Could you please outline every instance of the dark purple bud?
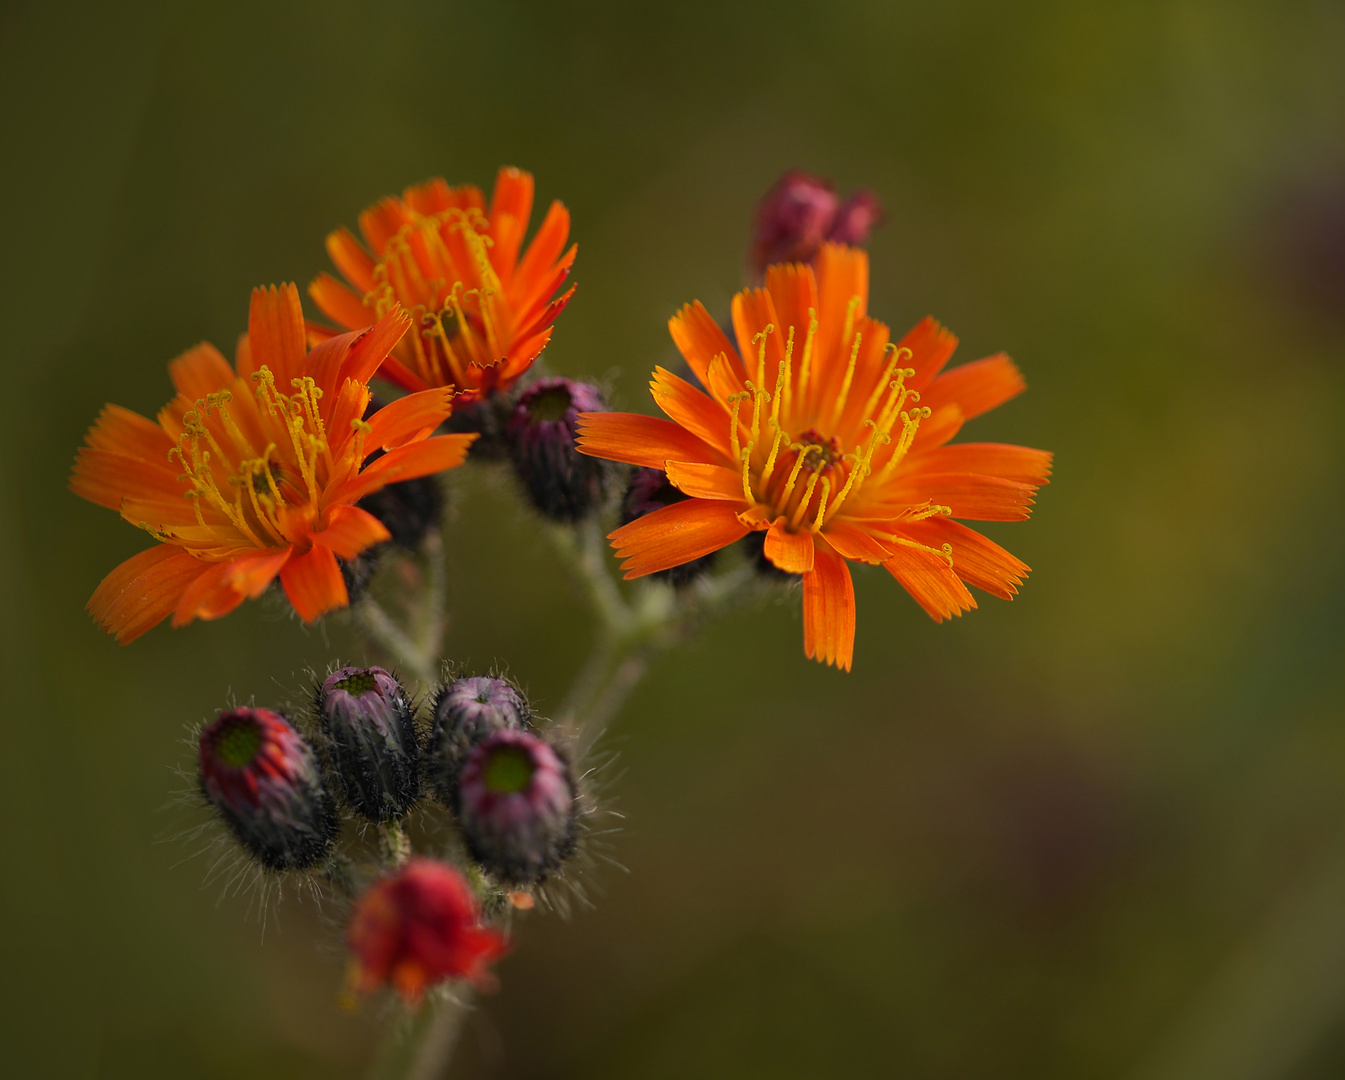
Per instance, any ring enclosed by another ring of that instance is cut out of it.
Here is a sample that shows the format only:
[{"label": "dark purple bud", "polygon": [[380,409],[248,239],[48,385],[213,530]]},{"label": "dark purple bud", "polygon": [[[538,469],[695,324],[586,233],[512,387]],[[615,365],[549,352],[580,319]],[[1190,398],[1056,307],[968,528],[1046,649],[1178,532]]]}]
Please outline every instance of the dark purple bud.
[{"label": "dark purple bud", "polygon": [[539,380],[521,395],[510,420],[508,433],[514,467],[533,505],[545,516],[561,522],[577,522],[599,510],[613,475],[611,462],[579,454],[574,443],[579,413],[607,410],[598,388],[558,376]]},{"label": "dark purple bud", "polygon": [[529,731],[499,731],[476,744],[463,762],[454,807],[460,828],[472,857],[502,885],[518,888],[534,885],[559,869],[576,845],[576,808],[575,785],[568,765],[552,747]]},{"label": "dark purple bud", "polygon": [[414,805],[420,793],[419,754],[410,699],[394,676],[381,667],[344,667],[329,674],[318,692],[318,710],[344,796],[352,808],[373,822],[382,822],[403,816]]},{"label": "dark purple bud", "polygon": [[881,203],[876,194],[869,189],[861,189],[853,194],[839,209],[827,238],[828,240],[854,246],[866,245],[873,229],[884,220],[885,214]]},{"label": "dark purple bud", "polygon": [[202,730],[199,740],[199,777],[202,790],[238,841],[267,868],[272,870],[305,869],[321,863],[330,849],[339,824],[312,746],[280,715],[268,709],[241,708],[225,712]]},{"label": "dark purple bud", "polygon": [[446,805],[451,805],[460,767],[468,751],[483,738],[501,731],[523,730],[528,726],[532,712],[522,693],[506,680],[487,677],[458,678],[442,688],[435,699],[430,749],[430,770],[434,785]]},{"label": "dark purple bud", "polygon": [[[684,500],[688,497],[669,482],[666,473],[659,469],[641,467],[634,470],[622,505],[620,522],[623,526],[651,512]],[[650,576],[667,582],[677,587],[688,585],[709,570],[715,560],[716,552]]]},{"label": "dark purple bud", "polygon": [[872,192],[862,189],[842,204],[831,181],[793,169],[784,175],[765,196],[757,208],[751,255],[752,269],[759,278],[770,264],[786,262],[811,262],[825,240],[862,246],[883,215],[881,204]]}]

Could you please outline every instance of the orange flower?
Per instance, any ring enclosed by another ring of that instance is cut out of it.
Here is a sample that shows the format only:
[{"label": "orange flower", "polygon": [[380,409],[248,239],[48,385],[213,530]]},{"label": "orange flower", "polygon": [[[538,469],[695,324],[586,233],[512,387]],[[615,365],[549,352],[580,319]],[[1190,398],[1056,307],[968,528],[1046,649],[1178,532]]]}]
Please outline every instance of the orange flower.
[{"label": "orange flower", "polygon": [[752,530],[764,531],[764,554],[780,570],[803,575],[805,654],[848,670],[852,662],[855,610],[848,560],[883,565],[933,618],[940,620],[977,606],[964,582],[1006,599],[1011,599],[1029,568],[997,545],[953,519],[1025,520],[1036,491],[1050,473],[1051,453],[1016,446],[980,443],[947,445],[964,423],[1013,397],[1026,387],[1016,366],[1003,353],[941,373],[957,340],[929,317],[894,345],[887,326],[867,316],[868,260],[864,250],[826,243],[814,265],[780,264],[767,269],[765,288],[740,292],[731,306],[737,350],[701,304],[686,305],[669,323],[673,339],[708,394],[660,367],[650,383],[655,401],[671,420],[630,414],[594,413],[581,415],[581,452],[662,470],[688,498],[649,514],[609,534],[629,579],[677,566],[731,544]]},{"label": "orange flower", "polygon": [[[555,298],[576,256],[577,245],[563,252],[569,231],[569,213],[561,203],[553,202],[536,236],[520,258],[533,200],[533,176],[514,167],[500,170],[488,212],[481,189],[468,185],[452,188],[441,178],[407,189],[401,199],[389,197],[360,214],[359,224],[372,255],[343,227],[327,237],[327,252],[350,286],[324,272],[309,285],[310,296],[325,315],[347,330],[369,326],[398,302],[420,322],[422,331],[408,335],[384,363],[380,375],[411,392],[452,384],[467,401],[506,390],[526,372],[549,341],[552,324],[573,294],[574,288]],[[332,332],[310,323],[309,336],[318,341]]]},{"label": "orange flower", "polygon": [[[353,504],[389,483],[447,470],[461,463],[475,435],[427,436],[451,413],[451,391],[436,389],[408,395],[363,420],[370,397],[367,382],[410,324],[400,308],[388,312],[368,331],[340,335],[306,352],[298,290],[291,284],[252,291],[248,332],[240,340],[234,368],[211,344],[200,344],[169,363],[169,372],[178,393],[153,422],[119,406],[106,405],[76,459],[70,486],[76,494],[119,512],[161,542],[121,564],[98,586],[87,607],[102,627],[125,645],[170,615],[176,627],[198,618],[215,619],[262,593],[277,576],[296,612],[307,622],[349,601],[337,558],[349,559],[390,536],[381,522]],[[379,449],[387,451],[365,469],[364,461]]]}]

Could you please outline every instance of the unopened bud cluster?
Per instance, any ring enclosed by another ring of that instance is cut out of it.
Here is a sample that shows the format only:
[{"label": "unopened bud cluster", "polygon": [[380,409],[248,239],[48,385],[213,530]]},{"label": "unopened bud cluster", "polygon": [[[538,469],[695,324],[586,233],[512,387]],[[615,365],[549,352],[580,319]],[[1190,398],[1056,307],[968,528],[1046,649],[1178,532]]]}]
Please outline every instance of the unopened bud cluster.
[{"label": "unopened bud cluster", "polygon": [[488,676],[451,679],[434,695],[432,718],[424,735],[417,730],[416,708],[404,687],[385,668],[347,666],[331,671],[316,689],[313,742],[276,711],[245,707],[224,712],[202,730],[199,740],[200,789],[242,847],[269,871],[320,869],[330,858],[339,827],[338,805],[373,824],[395,822],[414,810],[427,787],[453,813],[465,846],[488,880],[507,889],[528,889],[560,870],[575,848],[579,799],[567,758],[539,732],[525,696],[509,681]]}]

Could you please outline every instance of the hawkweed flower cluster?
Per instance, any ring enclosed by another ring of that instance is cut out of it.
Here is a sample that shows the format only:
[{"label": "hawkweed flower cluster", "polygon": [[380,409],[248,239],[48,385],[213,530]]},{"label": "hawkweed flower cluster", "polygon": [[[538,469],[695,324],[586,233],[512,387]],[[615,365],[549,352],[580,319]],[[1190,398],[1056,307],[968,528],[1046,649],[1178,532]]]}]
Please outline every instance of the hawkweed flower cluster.
[{"label": "hawkweed flower cluster", "polygon": [[[869,258],[862,246],[884,213],[871,191],[841,199],[827,180],[787,173],[759,204],[747,258],[751,280],[722,319],[696,301],[674,313],[668,326],[691,378],[655,367],[650,387],[661,416],[611,411],[597,386],[542,370],[558,318],[574,295],[569,213],[554,201],[529,240],[534,184],[528,172],[503,168],[489,200],[478,187],[434,180],[380,201],[326,239],[335,274],[321,273],[307,288],[319,318],[306,318],[294,284],[254,289],[233,362],[205,343],[168,362],[174,396],[151,420],[116,404],[104,407],[76,458],[70,488],[148,534],[152,545],[114,569],[92,593],[90,614],[124,646],[160,624],[218,618],[269,592],[305,623],[348,612],[364,654],[354,663],[330,663],[300,709],[228,708],[198,731],[198,791],[231,842],[268,882],[296,874],[343,905],[352,992],[391,988],[409,1008],[436,1008],[444,1024],[469,988],[490,988],[517,916],[596,857],[594,743],[652,660],[738,602],[801,581],[805,655],[848,671],[854,660],[855,601],[851,565],[881,565],[937,622],[977,606],[969,587],[1011,600],[1029,568],[963,522],[1024,520],[1052,468],[1049,452],[998,443],[954,442],[964,425],[1025,389],[1018,367],[1004,354],[949,368],[957,338],[930,317],[899,338],[869,312]],[[443,673],[445,506],[453,472],[463,466],[505,472],[599,622],[593,653],[547,721],[508,678]],[[433,1023],[416,1025],[409,1070],[431,1076],[451,1042]],[[615,581],[604,535],[617,555],[630,586]]]}]

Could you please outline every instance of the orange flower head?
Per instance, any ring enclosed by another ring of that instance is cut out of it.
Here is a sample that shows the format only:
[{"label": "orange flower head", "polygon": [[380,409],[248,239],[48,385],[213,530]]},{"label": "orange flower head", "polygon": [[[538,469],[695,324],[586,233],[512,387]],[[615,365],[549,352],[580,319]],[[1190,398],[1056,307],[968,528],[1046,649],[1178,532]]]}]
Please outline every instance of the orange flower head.
[{"label": "orange flower head", "polygon": [[[348,284],[324,272],[308,286],[312,299],[326,316],[346,330],[369,326],[398,303],[419,323],[384,363],[380,375],[410,391],[454,385],[465,403],[509,389],[529,368],[550,340],[552,325],[575,289],[556,296],[574,261],[577,245],[565,250],[569,229],[569,212],[555,201],[526,251],[522,246],[532,210],[534,183],[531,174],[512,167],[500,170],[489,208],[480,189],[470,184],[451,188],[442,178],[406,189],[402,198],[388,197],[360,214],[359,222],[368,250],[344,227],[328,235],[328,253]],[[319,341],[332,331],[310,324],[309,335]]]},{"label": "orange flower head", "polygon": [[[116,511],[160,542],[117,567],[97,588],[87,606],[102,627],[125,645],[171,615],[174,626],[228,614],[246,598],[259,596],[277,576],[295,611],[307,622],[349,601],[337,558],[348,560],[389,537],[387,527],[354,503],[389,483],[443,471],[461,463],[475,435],[429,435],[451,413],[452,391],[438,387],[406,396],[364,418],[371,397],[367,382],[405,332],[410,320],[395,307],[366,330],[335,336],[308,351],[297,289],[291,284],[252,292],[248,332],[240,339],[233,367],[211,344],[197,345],[169,364],[177,395],[152,421],[114,404],[104,407],[74,464],[71,487],[76,494]],[[386,451],[365,468],[365,461],[379,450]]]},{"label": "orange flower head", "polygon": [[630,579],[678,566],[733,543],[752,530],[764,532],[764,555],[781,570],[803,576],[805,654],[848,670],[852,662],[855,610],[848,560],[883,565],[933,618],[941,620],[977,606],[966,584],[1010,600],[1029,568],[991,541],[955,520],[1025,520],[1037,489],[1050,475],[1051,453],[1016,446],[984,443],[949,444],[964,423],[1013,397],[1026,386],[1016,366],[1002,354],[944,371],[957,340],[932,319],[925,319],[899,342],[890,342],[889,327],[867,316],[868,259],[864,250],[825,243],[813,265],[787,264],[768,267],[765,288],[740,292],[731,305],[737,348],[700,303],[688,305],[669,321],[672,337],[705,391],[658,367],[651,384],[654,400],[670,420],[616,412],[581,415],[581,452],[666,471],[669,481],[689,497],[631,522],[609,535]]}]

